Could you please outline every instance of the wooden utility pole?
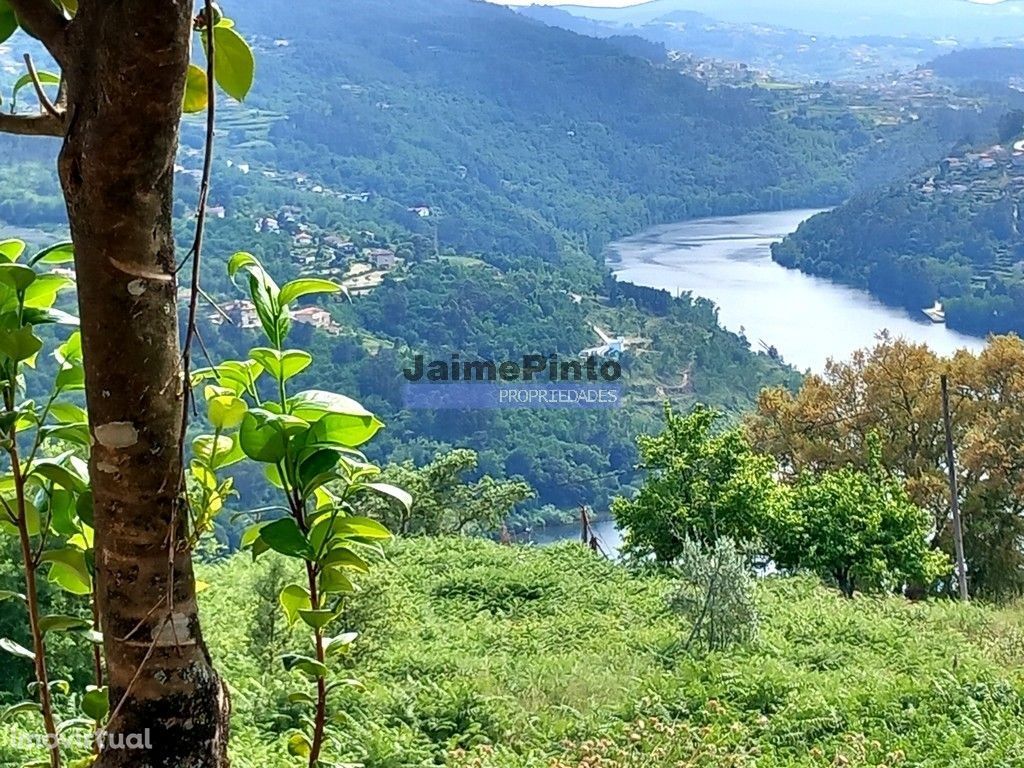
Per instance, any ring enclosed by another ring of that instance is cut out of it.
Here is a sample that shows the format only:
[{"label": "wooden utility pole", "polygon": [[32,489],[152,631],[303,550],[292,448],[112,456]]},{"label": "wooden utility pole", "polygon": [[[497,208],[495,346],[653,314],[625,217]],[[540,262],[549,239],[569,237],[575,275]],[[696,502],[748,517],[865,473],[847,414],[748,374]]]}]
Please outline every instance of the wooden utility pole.
[{"label": "wooden utility pole", "polygon": [[960,599],[966,602],[969,598],[964,550],[962,522],[959,505],[957,474],[952,429],[948,389],[948,377],[944,373],[941,377],[941,389],[949,482],[957,576]]}]

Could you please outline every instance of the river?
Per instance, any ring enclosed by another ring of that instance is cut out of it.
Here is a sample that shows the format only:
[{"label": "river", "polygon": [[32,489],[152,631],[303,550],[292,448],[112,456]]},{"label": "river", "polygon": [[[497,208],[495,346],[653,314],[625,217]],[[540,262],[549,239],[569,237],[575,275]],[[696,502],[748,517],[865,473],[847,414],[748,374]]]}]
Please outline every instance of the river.
[{"label": "river", "polygon": [[[540,545],[550,544],[565,541],[580,541],[580,522],[574,522],[568,524],[552,525],[536,528],[521,537],[523,541],[527,541]],[[591,530],[597,537],[601,548],[606,554],[617,557],[622,544],[622,534],[616,527],[614,521],[609,519],[591,522]]]},{"label": "river", "polygon": [[684,291],[713,300],[718,306],[720,322],[728,329],[744,333],[756,350],[761,340],[777,348],[784,360],[801,370],[822,371],[828,358],[845,359],[856,349],[872,345],[877,334],[883,330],[916,342],[923,342],[945,356],[961,348],[979,350],[984,344],[982,339],[962,334],[900,309],[885,306],[865,292],[782,267],[771,260],[770,248],[817,210],[790,210],[778,212],[703,219],[655,227],[610,245],[618,260],[611,265],[620,280],[676,293]]}]

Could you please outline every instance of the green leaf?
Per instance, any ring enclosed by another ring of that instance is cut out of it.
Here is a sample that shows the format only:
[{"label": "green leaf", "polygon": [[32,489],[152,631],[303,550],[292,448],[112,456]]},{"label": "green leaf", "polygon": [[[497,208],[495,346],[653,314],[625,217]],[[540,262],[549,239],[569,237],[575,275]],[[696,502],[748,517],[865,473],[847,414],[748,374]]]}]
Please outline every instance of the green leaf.
[{"label": "green leaf", "polygon": [[[35,281],[25,290],[24,299],[24,307],[29,308],[50,310],[55,302],[60,292],[75,285],[74,281],[66,277],[59,275],[46,274],[37,277]],[[51,310],[51,313],[57,313],[57,310]],[[61,313],[54,319],[60,319]],[[73,321],[77,324],[77,318]]]},{"label": "green leaf", "polygon": [[0,638],[0,650],[4,651],[14,656],[34,661],[36,656],[32,651],[7,638]]},{"label": "green leaf", "polygon": [[298,472],[299,482],[304,493],[308,495],[316,481],[328,474],[332,479],[336,475],[330,471],[335,468],[341,456],[337,451],[329,449],[319,449],[301,461]]},{"label": "green leaf", "polygon": [[49,579],[68,592],[79,595],[92,594],[92,580],[84,552],[71,546],[57,550],[49,550],[43,553],[40,559],[40,563],[52,563]]},{"label": "green leaf", "polygon": [[[25,505],[26,526],[30,536],[34,537],[39,535],[41,531],[41,522],[38,507],[26,498]],[[11,524],[6,508],[0,507],[0,531],[5,531],[17,535],[18,531],[17,527]],[[5,497],[7,504],[16,515],[18,510],[15,499]]]},{"label": "green leaf", "polygon": [[298,585],[289,585],[282,590],[279,596],[279,601],[286,615],[289,626],[294,625],[298,618],[300,610],[308,610],[311,606],[311,599],[309,593],[305,588]]},{"label": "green leaf", "polygon": [[0,713],[0,723],[7,721],[20,714],[31,712],[36,713],[41,711],[41,706],[36,702],[31,702],[25,701],[9,706]]},{"label": "green leaf", "polygon": [[239,101],[244,100],[252,85],[254,77],[255,63],[253,54],[247,43],[233,28],[225,26],[217,26],[213,28],[214,41],[214,74],[217,84],[230,96]]},{"label": "green leaf", "polygon": [[274,349],[258,347],[250,350],[250,356],[256,361],[277,381],[286,381],[306,369],[312,362],[312,356],[307,352],[300,350],[286,350],[282,352]]},{"label": "green leaf", "polygon": [[366,488],[378,494],[396,501],[407,511],[411,510],[413,499],[411,495],[406,491],[391,484],[376,482],[361,483],[361,488]]},{"label": "green leaf", "polygon": [[293,757],[308,758],[311,753],[312,748],[309,740],[304,734],[297,733],[289,737],[287,744],[288,753]]},{"label": "green leaf", "polygon": [[84,389],[84,367],[78,363],[63,363],[55,378],[54,387],[61,391],[72,391]]},{"label": "green leaf", "polygon": [[300,609],[298,612],[303,621],[309,626],[315,630],[321,630],[338,616],[334,611],[322,609],[317,610],[307,609]]},{"label": "green leaf", "polygon": [[44,515],[49,517],[51,529],[63,536],[69,537],[80,533],[80,528],[75,518],[76,495],[63,489],[55,488],[48,494],[48,498],[42,506]]},{"label": "green leaf", "polygon": [[8,39],[14,34],[18,27],[18,20],[13,10],[6,0],[0,0],[0,45]]},{"label": "green leaf", "polygon": [[109,711],[109,696],[107,687],[99,688],[89,685],[82,699],[81,706],[83,713],[95,722],[102,722],[106,717]]},{"label": "green leaf", "polygon": [[87,414],[85,410],[79,406],[71,403],[63,402],[55,402],[50,404],[49,411],[49,415],[55,420],[62,423],[75,424],[85,424],[87,421]]},{"label": "green leaf", "polygon": [[248,408],[245,401],[235,395],[220,395],[212,398],[208,401],[209,417],[211,424],[217,429],[231,429],[240,425]]},{"label": "green leaf", "polygon": [[307,445],[318,444],[351,448],[358,447],[373,437],[383,424],[355,400],[335,393],[318,390],[309,390],[298,393],[288,401],[289,412],[315,425]]},{"label": "green leaf", "polygon": [[284,667],[287,671],[300,671],[314,678],[319,677],[325,677],[329,671],[326,665],[310,657],[296,654],[287,654],[281,657]]},{"label": "green leaf", "polygon": [[257,523],[246,528],[243,532],[240,541],[240,549],[246,549],[252,547],[256,542],[261,540],[260,535],[262,529],[268,523]]},{"label": "green leaf", "polygon": [[234,278],[239,271],[243,269],[255,267],[262,271],[262,266],[256,257],[250,253],[240,251],[232,255],[228,262],[227,269],[229,277]]},{"label": "green leaf", "polygon": [[91,622],[80,618],[62,615],[48,615],[40,618],[39,625],[40,629],[44,634],[51,631],[56,631],[61,632],[65,631],[87,629],[91,627]]},{"label": "green leaf", "polygon": [[260,537],[271,549],[285,555],[293,557],[312,558],[314,553],[307,539],[293,518],[283,518],[272,522],[261,529]]},{"label": "green leaf", "polygon": [[36,272],[30,267],[22,264],[14,263],[0,263],[0,282],[9,286],[20,292],[25,290],[36,278]]},{"label": "green leaf", "polygon": [[15,599],[26,603],[27,597],[23,594],[7,590],[0,590],[0,602]]},{"label": "green leaf", "polygon": [[358,632],[347,632],[332,638],[326,638],[324,645],[325,653],[329,655],[339,654],[348,648],[358,637]]},{"label": "green leaf", "polygon": [[74,254],[73,243],[70,241],[62,241],[39,251],[32,256],[29,260],[29,264],[33,266],[38,263],[49,264],[60,264],[69,263],[74,261]]},{"label": "green leaf", "polygon": [[206,71],[197,65],[189,63],[183,105],[183,113],[197,113],[205,110],[208,105],[208,80]]},{"label": "green leaf", "polygon": [[42,341],[35,336],[30,325],[13,330],[0,329],[0,352],[16,362],[27,360],[37,354],[42,347]]},{"label": "green leaf", "polygon": [[295,395],[288,401],[289,412],[312,423],[318,419],[328,414],[348,415],[363,418],[372,418],[373,414],[356,401],[346,396],[323,390],[306,390]]},{"label": "green leaf", "polygon": [[[26,73],[16,81],[12,90],[12,109],[17,100],[17,96],[20,90],[32,84],[32,74]],[[37,71],[38,81],[43,85],[59,85],[61,80],[60,76],[46,71]]]},{"label": "green leaf", "polygon": [[68,593],[81,596],[92,594],[91,578],[87,574],[83,575],[81,571],[61,563],[54,563],[51,568],[49,576],[50,581],[56,584]]},{"label": "green leaf", "polygon": [[248,360],[244,362],[238,361],[228,361],[221,363],[215,368],[207,368],[197,369],[192,372],[191,378],[193,385],[207,379],[215,379],[222,388],[239,395],[248,392],[255,395],[254,387],[256,382],[262,373],[262,368],[254,361]]},{"label": "green leaf", "polygon": [[90,527],[94,527],[93,500],[93,495],[90,489],[79,495],[76,505],[76,511],[81,521]]},{"label": "green leaf", "polygon": [[320,576],[319,585],[322,592],[326,594],[352,594],[356,591],[355,587],[349,578],[337,568],[325,568]]},{"label": "green leaf", "polygon": [[[7,240],[0,240],[0,256],[10,262],[16,262],[24,252],[26,245],[24,241],[17,239],[9,239]],[[0,8],[2,8],[5,0],[0,0]]]},{"label": "green leaf", "polygon": [[352,517],[341,517],[336,520],[334,530],[339,536],[365,539],[386,539],[391,538],[391,533],[380,523],[370,518],[354,516]]},{"label": "green leaf", "polygon": [[343,546],[336,546],[331,549],[321,561],[321,565],[325,567],[332,566],[338,566],[362,573],[369,573],[369,565],[364,559],[348,548]]},{"label": "green leaf", "polygon": [[82,493],[87,487],[87,480],[79,477],[71,470],[51,459],[44,459],[35,461],[30,470],[29,477],[37,475],[56,484],[73,493]]},{"label": "green leaf", "polygon": [[287,305],[296,299],[307,295],[340,292],[341,286],[331,281],[320,278],[300,278],[287,283],[281,288],[280,299],[282,305]]},{"label": "green leaf", "polygon": [[286,436],[281,426],[272,419],[273,415],[262,409],[251,409],[244,416],[239,433],[239,442],[242,449],[247,456],[253,460],[265,463],[275,464],[285,457],[287,441]]}]

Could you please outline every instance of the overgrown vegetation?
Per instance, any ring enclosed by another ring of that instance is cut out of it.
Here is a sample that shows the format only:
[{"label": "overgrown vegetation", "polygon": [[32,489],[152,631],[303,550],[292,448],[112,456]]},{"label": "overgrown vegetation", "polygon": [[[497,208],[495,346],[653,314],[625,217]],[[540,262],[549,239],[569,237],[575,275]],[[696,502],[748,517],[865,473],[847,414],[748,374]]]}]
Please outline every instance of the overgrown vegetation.
[{"label": "overgrown vegetation", "polygon": [[[748,643],[694,657],[681,650],[692,626],[672,612],[668,599],[676,586],[665,573],[622,569],[571,543],[544,549],[504,547],[482,540],[414,539],[388,546],[387,562],[362,579],[363,592],[349,603],[345,623],[362,634],[347,662],[363,687],[339,691],[339,718],[327,727],[345,749],[337,757],[373,768],[424,765],[498,768],[683,766],[782,768],[951,766],[974,768],[1015,765],[1024,744],[1020,702],[1024,684],[1020,609],[867,597],[852,602],[806,578],[767,578],[755,587],[760,632]],[[240,768],[283,768],[294,765],[280,736],[299,724],[300,712],[286,700],[293,683],[252,653],[248,619],[254,585],[274,568],[272,555],[252,567],[245,556],[199,570],[201,579],[213,585],[200,595],[212,651],[233,682],[234,718],[233,763]],[[28,721],[0,724],[0,763],[19,765],[30,756],[10,749],[14,733]]]}]

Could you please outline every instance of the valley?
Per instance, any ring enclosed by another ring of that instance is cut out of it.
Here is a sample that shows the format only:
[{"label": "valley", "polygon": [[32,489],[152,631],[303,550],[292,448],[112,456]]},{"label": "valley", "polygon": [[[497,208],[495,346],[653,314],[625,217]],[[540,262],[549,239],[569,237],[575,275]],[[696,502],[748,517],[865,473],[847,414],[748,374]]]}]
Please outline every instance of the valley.
[{"label": "valley", "polygon": [[[1019,3],[954,0],[653,0],[620,8],[450,0],[324,0],[319,3],[0,0],[0,768],[618,768],[1016,768],[1024,748],[1024,298],[1024,10]],[[615,370],[614,398],[592,401],[596,368]],[[429,370],[419,391],[404,372]]]}]

